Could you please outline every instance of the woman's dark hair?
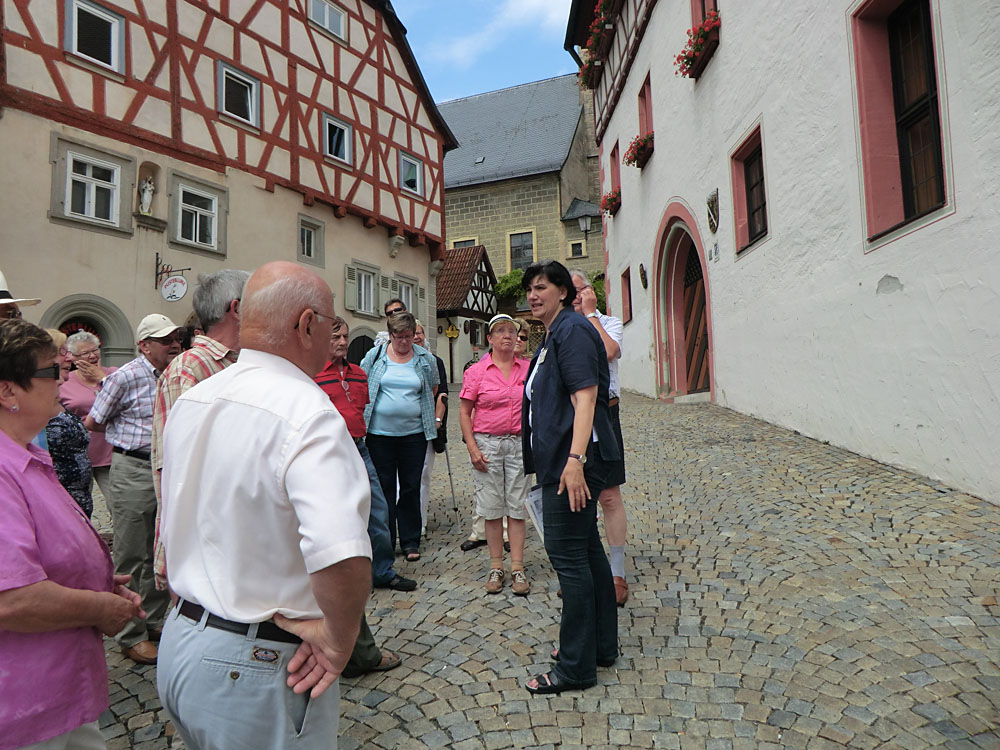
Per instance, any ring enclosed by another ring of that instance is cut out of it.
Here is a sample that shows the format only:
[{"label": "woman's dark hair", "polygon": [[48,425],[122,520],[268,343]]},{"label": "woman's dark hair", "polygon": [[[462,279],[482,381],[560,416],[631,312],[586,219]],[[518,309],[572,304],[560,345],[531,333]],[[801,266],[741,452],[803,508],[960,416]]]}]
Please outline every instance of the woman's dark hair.
[{"label": "woman's dark hair", "polygon": [[[527,292],[531,283],[537,276],[541,275],[545,277],[550,284],[563,288],[567,295],[562,299],[562,306],[567,307],[572,305],[575,298],[575,289],[570,273],[564,265],[554,260],[546,260],[529,266],[524,270],[522,280],[522,288]],[[571,295],[570,290],[574,290]]]},{"label": "woman's dark hair", "polygon": [[50,335],[38,326],[20,319],[9,319],[0,321],[0,381],[11,381],[26,391],[30,389],[33,375],[38,368],[38,361],[47,356],[55,356],[57,349]]}]

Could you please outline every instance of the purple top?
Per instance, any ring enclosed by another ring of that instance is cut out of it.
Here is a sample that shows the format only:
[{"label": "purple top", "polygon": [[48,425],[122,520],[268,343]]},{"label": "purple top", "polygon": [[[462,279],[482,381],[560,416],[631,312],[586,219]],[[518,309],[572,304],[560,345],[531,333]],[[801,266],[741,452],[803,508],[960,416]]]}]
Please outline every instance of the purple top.
[{"label": "purple top", "polygon": [[[88,415],[93,405],[100,387],[96,386],[92,388],[80,380],[78,373],[74,371],[69,374],[67,379],[60,387],[60,400],[67,409],[78,416],[82,420]],[[112,446],[107,442],[102,432],[90,432],[90,444],[88,450],[88,454],[92,467],[96,468],[110,466],[112,454]],[[117,370],[117,368],[104,368],[107,375]]]},{"label": "purple top", "polygon": [[[0,592],[47,580],[76,590],[111,591],[113,587],[113,567],[108,549],[91,524],[57,479],[48,453],[33,445],[21,446],[0,430]],[[46,740],[96,720],[108,706],[107,670],[102,635],[96,627],[79,627],[39,633],[20,633],[0,629],[0,746],[0,750],[7,750]]]}]

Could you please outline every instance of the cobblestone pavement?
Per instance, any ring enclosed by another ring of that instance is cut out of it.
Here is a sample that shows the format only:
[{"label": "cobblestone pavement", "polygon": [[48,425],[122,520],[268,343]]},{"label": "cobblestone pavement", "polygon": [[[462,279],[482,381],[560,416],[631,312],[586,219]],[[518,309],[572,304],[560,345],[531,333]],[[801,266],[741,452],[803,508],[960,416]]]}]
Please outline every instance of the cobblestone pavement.
[{"label": "cobblestone pavement", "polygon": [[[399,571],[421,582],[412,594],[378,589],[369,604],[369,621],[381,645],[404,656],[400,669],[342,682],[341,748],[707,748],[714,750],[749,748],[1000,748],[1000,508],[939,484],[709,404],[678,406],[626,394],[622,408],[629,474],[625,497],[629,515],[631,600],[620,612],[621,657],[614,668],[599,670],[599,684],[589,690],[533,698],[521,687],[526,679],[546,670],[558,630],[557,582],[533,531],[525,555],[533,591],[529,597],[486,596],[483,587],[489,563],[485,548],[462,553],[471,502],[470,466],[462,443],[452,442],[450,452],[459,512],[453,511],[444,456],[438,456],[428,537],[418,563],[399,562]],[[113,707],[102,723],[112,748],[180,748],[156,699],[154,667],[137,668],[108,647]],[[457,409],[452,410],[451,436],[458,436]]]}]

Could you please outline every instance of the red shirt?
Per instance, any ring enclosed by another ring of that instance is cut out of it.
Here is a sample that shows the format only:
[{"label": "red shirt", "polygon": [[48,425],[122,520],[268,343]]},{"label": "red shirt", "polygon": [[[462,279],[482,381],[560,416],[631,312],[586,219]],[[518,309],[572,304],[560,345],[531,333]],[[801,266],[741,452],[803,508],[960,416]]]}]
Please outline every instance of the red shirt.
[{"label": "red shirt", "polygon": [[364,409],[368,402],[368,386],[366,372],[358,366],[345,362],[343,368],[328,361],[325,368],[313,379],[329,397],[344,419],[352,437],[356,439],[366,436],[366,428],[363,415]]}]

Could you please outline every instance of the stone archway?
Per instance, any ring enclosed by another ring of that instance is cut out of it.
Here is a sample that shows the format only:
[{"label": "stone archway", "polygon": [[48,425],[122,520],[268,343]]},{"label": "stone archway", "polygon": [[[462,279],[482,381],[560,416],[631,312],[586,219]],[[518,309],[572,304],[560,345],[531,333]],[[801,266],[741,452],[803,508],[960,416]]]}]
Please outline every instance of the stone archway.
[{"label": "stone archway", "polygon": [[374,341],[376,334],[374,330],[366,326],[358,326],[360,327],[350,329],[349,340],[349,346],[347,358],[350,363],[355,364],[359,364],[367,351],[374,345]]},{"label": "stone archway", "polygon": [[135,345],[133,329],[125,314],[113,303],[99,296],[87,294],[74,294],[62,298],[48,308],[42,317],[41,322],[42,327],[59,328],[70,322],[79,322],[83,328],[94,331],[101,341],[102,363],[107,366],[119,366],[135,357]]},{"label": "stone archway", "polygon": [[715,390],[712,326],[708,275],[704,248],[692,212],[681,201],[672,201],[665,210],[658,231],[655,273],[656,283],[654,300],[658,390],[660,396],[672,400],[698,393],[706,393],[714,402]]}]

